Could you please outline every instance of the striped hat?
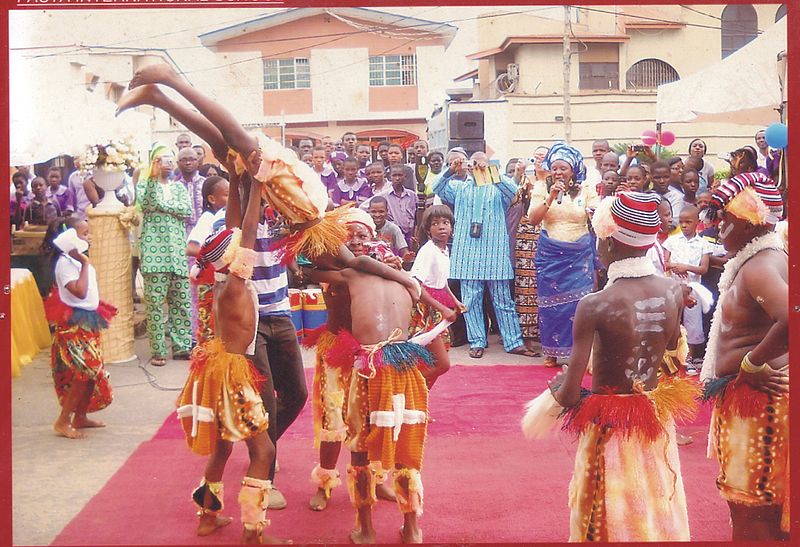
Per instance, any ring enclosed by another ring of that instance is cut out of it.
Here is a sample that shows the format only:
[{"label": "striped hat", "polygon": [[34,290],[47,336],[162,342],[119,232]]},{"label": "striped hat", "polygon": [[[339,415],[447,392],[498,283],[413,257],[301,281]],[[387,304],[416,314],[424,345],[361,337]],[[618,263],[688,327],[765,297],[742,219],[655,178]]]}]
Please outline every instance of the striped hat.
[{"label": "striped hat", "polygon": [[596,210],[592,218],[592,224],[598,238],[604,239],[611,237],[624,244],[636,248],[648,248],[654,244],[661,225],[657,209],[661,199],[659,195],[654,193],[628,192],[623,192],[611,197],[604,198]]},{"label": "striped hat", "polygon": [[[776,224],[783,215],[784,206],[782,197],[774,181],[762,173],[752,172],[738,174],[727,181],[723,181],[713,193],[709,206],[710,212],[715,215],[717,211],[728,210],[737,217],[745,219],[754,224]],[[753,194],[758,200],[752,200]],[[765,207],[760,207],[759,200]]]},{"label": "striped hat", "polygon": [[193,268],[192,273],[192,278],[196,279],[205,269],[209,268],[217,272],[225,274],[228,273],[228,268],[232,260],[233,252],[228,252],[233,242],[233,248],[237,247],[242,233],[237,229],[221,228],[209,236],[201,247],[196,263],[197,271]]}]

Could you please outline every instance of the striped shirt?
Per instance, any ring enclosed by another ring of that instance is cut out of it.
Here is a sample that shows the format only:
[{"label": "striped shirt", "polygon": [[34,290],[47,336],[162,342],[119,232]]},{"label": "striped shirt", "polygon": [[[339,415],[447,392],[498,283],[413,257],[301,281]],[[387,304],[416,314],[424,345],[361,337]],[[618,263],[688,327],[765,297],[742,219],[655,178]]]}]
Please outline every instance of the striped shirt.
[{"label": "striped shirt", "polygon": [[[271,226],[263,216],[257,230],[257,237],[254,248],[257,254],[251,280],[258,295],[259,316],[289,316],[291,312],[288,291],[288,280],[286,267],[280,263],[276,252],[268,250],[277,239],[279,231],[278,227]],[[226,226],[224,217],[215,221],[214,226],[215,231]]]},{"label": "striped shirt", "polygon": [[[513,180],[501,175],[500,183],[477,187],[471,175],[464,181],[453,179],[451,171],[447,168],[433,184],[433,190],[443,201],[454,204],[454,213],[455,221],[450,270],[450,278],[455,279],[480,280],[498,280],[513,279],[514,275],[509,252],[509,239],[505,219],[506,212],[518,189]],[[470,237],[470,226],[476,222],[482,223],[480,238]]]}]

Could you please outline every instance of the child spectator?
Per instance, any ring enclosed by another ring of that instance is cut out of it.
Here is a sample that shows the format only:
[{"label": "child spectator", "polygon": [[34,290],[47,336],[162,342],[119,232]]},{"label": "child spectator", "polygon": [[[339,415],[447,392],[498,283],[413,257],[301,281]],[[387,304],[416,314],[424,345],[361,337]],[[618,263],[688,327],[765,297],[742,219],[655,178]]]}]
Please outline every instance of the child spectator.
[{"label": "child spectator", "polygon": [[[713,252],[709,244],[697,234],[697,227],[699,220],[699,211],[695,205],[686,205],[681,212],[679,218],[680,233],[669,237],[664,244],[665,254],[665,270],[670,272],[686,284],[701,282],[701,277],[707,273],[709,265],[709,255]],[[687,373],[695,375],[702,362],[705,337],[703,327],[701,306],[697,304],[684,309],[683,323],[687,331],[687,340],[689,345],[691,358],[687,358]]]},{"label": "child spectator", "polygon": [[707,191],[703,191],[696,195],[696,206],[700,212],[701,219],[699,223],[697,228],[698,234],[702,233],[708,226],[704,220],[705,216],[703,212],[708,206],[711,200],[711,192]]},{"label": "child spectator", "polygon": [[374,162],[367,166],[365,170],[368,182],[372,192],[372,197],[363,202],[359,207],[368,212],[372,200],[374,197],[379,195],[384,196],[392,190],[392,186],[385,177],[385,173],[381,162]]},{"label": "child spectator", "polygon": [[601,193],[601,197],[609,196],[613,196],[620,181],[620,177],[618,173],[612,169],[603,173],[600,187]]},{"label": "child spectator", "polygon": [[335,186],[337,178],[333,168],[326,166],[326,148],[323,146],[317,146],[312,149],[312,169],[319,175],[321,180],[328,190],[329,193],[332,192]]},{"label": "child spectator", "polygon": [[32,198],[24,209],[22,215],[22,226],[26,223],[33,225],[44,226],[48,226],[60,216],[62,212],[56,199],[47,197],[45,178],[40,177],[35,177],[31,183],[32,194]]},{"label": "child spectator", "polygon": [[356,154],[355,156],[358,161],[358,177],[366,179],[367,177],[366,172],[366,168],[370,163],[372,155],[371,147],[367,144],[358,144],[356,150]]},{"label": "child spectator", "polygon": [[[466,311],[464,305],[456,299],[448,285],[450,262],[448,244],[451,236],[454,219],[452,212],[446,205],[437,205],[428,209],[422,220],[422,237],[430,238],[419,250],[410,273],[424,288],[423,296],[413,312],[409,335],[413,336],[432,329],[443,320],[455,322],[457,312]],[[427,346],[434,356],[434,367],[422,372],[429,389],[433,386],[437,378],[449,370],[450,364],[448,353],[450,348],[450,333],[446,330]]]},{"label": "child spectator", "polygon": [[10,214],[11,224],[18,229],[22,226],[23,211],[27,206],[29,202],[33,199],[33,195],[27,191],[27,180],[23,173],[16,172],[12,177],[12,181],[14,186],[15,192],[10,201]]},{"label": "child spectator", "polygon": [[48,170],[47,177],[47,181],[48,185],[46,191],[46,195],[48,199],[57,202],[61,212],[73,212],[72,206],[73,198],[71,191],[67,186],[61,184],[62,180],[62,175],[59,167],[52,167]]},{"label": "child spectator", "polygon": [[398,144],[391,144],[388,148],[387,153],[388,165],[386,169],[387,178],[391,179],[391,175],[390,170],[393,166],[397,165],[401,167],[403,171],[403,186],[409,190],[416,191],[416,178],[413,169],[407,165],[405,165],[403,160],[404,156],[403,148]]},{"label": "child spectator", "polygon": [[371,198],[368,211],[375,224],[376,230],[376,238],[388,244],[394,254],[402,258],[408,250],[408,245],[399,227],[394,223],[387,220],[388,206],[388,202],[384,194]]},{"label": "child spectator", "polygon": [[684,164],[682,160],[679,156],[674,156],[667,161],[670,169],[670,187],[681,193],[682,193],[681,177],[684,169]]},{"label": "child spectator", "polygon": [[681,208],[692,205],[696,205],[696,196],[699,186],[699,173],[693,169],[685,169],[681,177],[683,192],[683,204]]},{"label": "child spectator", "polygon": [[103,409],[111,403],[112,395],[107,373],[104,369],[100,339],[100,330],[108,327],[108,322],[116,313],[115,308],[100,300],[95,270],[84,253],[88,250],[90,241],[89,226],[86,221],[74,219],[57,219],[49,226],[43,247],[50,252],[55,278],[55,285],[45,305],[49,321],[56,326],[51,351],[51,364],[56,393],[62,410],[52,428],[58,435],[73,439],[86,437],[79,429],[105,426],[102,422],[89,420],[86,414]]},{"label": "child spectator", "polygon": [[626,174],[627,190],[639,192],[648,192],[650,188],[648,173],[642,165],[638,164],[629,167]]},{"label": "child spectator", "polygon": [[712,220],[705,218],[705,228],[700,232],[700,236],[707,242],[711,249],[711,253],[709,257],[709,266],[706,274],[702,275],[701,282],[712,294],[714,301],[711,307],[707,313],[703,314],[703,326],[706,333],[710,332],[710,325],[719,295],[719,290],[718,286],[721,275],[728,258],[726,251],[719,236],[719,219],[716,218]]},{"label": "child spectator", "polygon": [[336,174],[337,180],[343,178],[344,174],[343,171],[343,167],[344,161],[347,156],[343,152],[335,151],[330,155],[330,161],[331,167]]},{"label": "child spectator", "polygon": [[689,156],[684,164],[684,172],[692,169],[696,171],[698,175],[698,190],[706,190],[708,187],[708,182],[705,174],[705,161],[701,158],[694,156]]},{"label": "child spectator", "polygon": [[355,158],[349,157],[343,161],[343,178],[337,181],[331,194],[331,198],[334,204],[338,206],[351,203],[357,206],[361,204],[372,196],[372,191],[367,180],[358,177],[358,162]]},{"label": "child spectator", "polygon": [[[203,244],[213,231],[214,222],[219,219],[224,220],[224,214],[229,194],[229,181],[219,176],[212,176],[205,179],[202,188],[203,211],[196,224],[187,237],[187,244],[186,255],[197,258]],[[196,339],[198,344],[203,344],[213,336],[212,311],[213,298],[211,293],[214,282],[213,268],[200,269],[192,268],[190,279],[196,288],[196,298],[197,322]]]},{"label": "child spectator", "polygon": [[413,191],[404,186],[405,176],[404,165],[393,164],[389,170],[389,178],[392,185],[392,190],[385,196],[387,200],[389,217],[400,229],[409,245],[414,234],[416,215],[416,211],[418,200],[416,192]]},{"label": "child spectator", "polygon": [[659,276],[666,276],[665,263],[665,253],[663,244],[669,236],[672,226],[672,211],[670,203],[667,199],[662,198],[658,206],[657,211],[661,222],[656,241],[653,246],[648,249],[646,255],[652,261]]}]

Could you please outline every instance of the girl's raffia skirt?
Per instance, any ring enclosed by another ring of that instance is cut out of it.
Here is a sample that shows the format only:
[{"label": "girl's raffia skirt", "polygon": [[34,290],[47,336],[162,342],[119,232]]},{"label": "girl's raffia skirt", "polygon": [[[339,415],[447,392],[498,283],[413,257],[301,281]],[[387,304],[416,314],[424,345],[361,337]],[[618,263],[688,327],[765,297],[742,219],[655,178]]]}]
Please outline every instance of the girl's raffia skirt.
[{"label": "girl's raffia skirt", "polygon": [[[717,383],[717,393],[706,397],[715,400],[710,426],[708,457],[716,458],[720,466],[720,472],[716,482],[721,495],[726,501],[747,506],[782,506],[781,528],[788,533],[790,528],[789,505],[789,397],[772,395],[754,389],[747,384],[736,381],[735,377],[727,377],[711,381]],[[708,383],[706,389],[708,395],[709,387]]]},{"label": "girl's raffia skirt", "polygon": [[63,407],[63,402],[71,387],[75,381],[88,382],[93,382],[93,389],[86,412],[94,412],[105,408],[112,402],[113,396],[108,373],[105,369],[100,344],[100,331],[78,325],[61,325],[56,327],[55,333],[51,349],[51,366],[55,389],[59,402]]},{"label": "girl's raffia skirt", "polygon": [[319,442],[341,442],[345,440],[347,431],[344,412],[345,399],[350,387],[352,368],[342,367],[329,367],[325,355],[335,342],[336,338],[334,334],[326,330],[320,334],[316,344],[316,352],[315,371],[312,386],[312,412],[315,440],[314,448],[319,447]]},{"label": "girl's raffia skirt", "polygon": [[262,378],[245,356],[226,352],[222,340],[215,338],[194,350],[189,376],[178,399],[178,417],[181,421],[190,450],[200,455],[209,455],[215,451],[217,439],[233,442],[243,440],[266,431],[268,426],[268,416],[259,393],[258,384]]}]

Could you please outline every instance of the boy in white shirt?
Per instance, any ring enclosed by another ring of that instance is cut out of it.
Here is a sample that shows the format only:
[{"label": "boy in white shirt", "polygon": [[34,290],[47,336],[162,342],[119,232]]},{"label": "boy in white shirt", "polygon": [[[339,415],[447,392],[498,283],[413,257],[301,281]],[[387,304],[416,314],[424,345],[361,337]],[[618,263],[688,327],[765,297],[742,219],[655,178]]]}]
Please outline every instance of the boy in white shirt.
[{"label": "boy in white shirt", "polygon": [[[663,245],[665,252],[665,270],[678,277],[684,284],[695,283],[700,283],[702,275],[706,274],[709,266],[709,258],[713,251],[709,243],[703,238],[697,234],[697,226],[699,222],[699,210],[694,205],[686,205],[681,211],[679,218],[679,225],[681,232],[668,238]],[[702,311],[701,306],[685,307],[683,317],[683,324],[687,332],[687,339],[690,349],[691,359],[687,359],[687,370],[691,373],[697,374],[696,368],[702,361],[703,347],[705,343],[705,337],[702,320]]]}]

